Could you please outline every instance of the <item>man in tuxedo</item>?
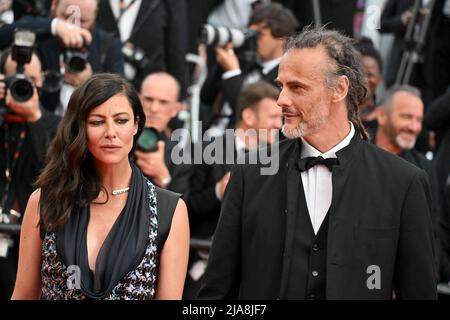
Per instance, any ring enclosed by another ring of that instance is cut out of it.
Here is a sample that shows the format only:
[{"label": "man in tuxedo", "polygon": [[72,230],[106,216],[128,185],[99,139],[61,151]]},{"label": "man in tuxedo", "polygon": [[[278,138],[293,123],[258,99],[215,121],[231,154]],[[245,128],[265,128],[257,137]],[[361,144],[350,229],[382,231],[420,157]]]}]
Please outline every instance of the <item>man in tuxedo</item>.
[{"label": "man in tuxedo", "polygon": [[374,141],[377,146],[387,151],[400,156],[413,163],[422,169],[427,170],[429,166],[429,160],[427,159],[414,148],[418,136],[422,129],[422,124],[424,113],[424,105],[418,89],[409,85],[397,85],[390,89],[384,98],[382,105],[378,112],[378,126]]},{"label": "man in tuxedo", "polygon": [[179,101],[180,87],[175,78],[167,73],[161,72],[150,74],[144,80],[140,92],[140,96],[144,111],[146,115],[146,127],[154,128],[159,134],[159,140],[157,143],[157,149],[153,152],[135,151],[136,163],[147,177],[160,187],[183,194],[185,198],[189,188],[189,180],[191,172],[191,168],[190,164],[184,164],[176,165],[171,159],[172,150],[177,146],[177,142],[170,139],[172,133],[169,128],[169,121],[178,114],[181,108],[181,104]]},{"label": "man in tuxedo", "polygon": [[278,153],[280,168],[274,175],[260,175],[261,164],[242,164],[234,167],[226,190],[221,212],[199,297],[209,299],[237,298],[242,299],[393,299],[436,299],[436,293],[432,223],[430,215],[431,197],[427,174],[415,166],[370,144],[358,115],[358,109],[365,96],[364,77],[359,56],[348,38],[335,31],[320,29],[308,29],[289,40],[279,68],[278,80],[281,90],[277,103],[284,113],[283,131],[288,140],[281,141]]},{"label": "man in tuxedo", "polygon": [[[218,161],[213,163],[207,162],[205,158],[201,163],[194,164],[194,171],[191,178],[191,189],[189,198],[187,203],[190,221],[191,237],[203,240],[211,240],[216,228],[225,189],[228,183],[231,169],[237,158],[242,156],[249,150],[255,150],[261,145],[267,145],[275,142],[282,124],[282,114],[280,109],[276,106],[279,90],[269,83],[263,81],[259,81],[244,87],[240,94],[239,101],[239,113],[236,126],[234,131],[230,129],[225,135],[217,137],[212,141],[204,142],[201,149],[203,154],[207,148],[214,146],[218,147],[215,153]],[[206,265],[208,250],[204,248],[191,248],[190,266],[185,285],[185,299],[191,299],[195,297],[199,289],[201,276]]]},{"label": "man in tuxedo", "polygon": [[[177,80],[181,87],[180,92],[181,100],[185,100],[187,85],[187,64],[185,58],[187,52],[188,40],[187,5],[185,0],[100,0],[97,22],[106,30],[113,33],[121,40],[126,52],[131,52],[126,56],[125,73],[126,77],[133,82],[136,88],[140,87],[144,79],[148,74],[163,71],[172,74]],[[138,57],[136,49],[142,53],[142,59],[133,59]]]},{"label": "man in tuxedo", "polygon": [[[121,51],[121,45],[119,40],[99,27],[95,25],[97,13],[97,0],[59,0],[52,2],[52,12],[53,16],[61,20],[73,23],[86,30],[89,30],[92,35],[92,40],[90,45],[86,45],[80,49],[74,49],[63,45],[55,38],[51,38],[38,43],[37,51],[41,58],[43,70],[48,74],[54,75],[52,85],[48,82],[44,84],[43,99],[46,108],[60,116],[64,115],[70,97],[75,88],[85,82],[93,73],[104,72],[123,74],[123,66],[124,60]],[[74,52],[75,55],[83,54],[87,56],[87,61],[84,68],[75,69],[70,66],[68,51]],[[61,77],[59,85],[56,79],[59,75]]]},{"label": "man in tuxedo", "polygon": [[217,135],[222,134],[225,128],[233,128],[238,107],[238,99],[240,91],[243,85],[253,83],[259,80],[263,80],[273,84],[277,76],[278,67],[283,51],[286,38],[295,32],[298,24],[292,12],[281,5],[272,3],[258,6],[252,13],[249,20],[249,28],[259,33],[257,41],[256,53],[257,63],[248,63],[242,66],[232,46],[228,44],[225,48],[215,47],[217,65],[211,67],[206,81],[202,89],[202,102],[213,106],[214,117],[210,127],[217,129]]}]

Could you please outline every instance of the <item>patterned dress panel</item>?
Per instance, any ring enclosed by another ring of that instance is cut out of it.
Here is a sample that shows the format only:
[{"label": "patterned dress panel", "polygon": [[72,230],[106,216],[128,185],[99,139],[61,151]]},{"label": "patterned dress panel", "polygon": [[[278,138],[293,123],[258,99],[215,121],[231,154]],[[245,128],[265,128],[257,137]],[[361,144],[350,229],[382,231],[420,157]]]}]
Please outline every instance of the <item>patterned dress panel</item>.
[{"label": "patterned dress panel", "polygon": [[[156,194],[154,185],[147,180],[147,184],[149,191],[150,223],[149,226],[149,238],[143,258],[140,263],[135,269],[128,272],[104,299],[107,300],[148,300],[153,299],[155,291],[157,272],[157,250],[156,243],[158,226],[157,217]],[[42,259],[41,278],[42,284],[41,299],[46,300],[82,300],[87,298],[81,289],[72,281],[73,277],[73,273],[64,264],[58,254],[56,248],[56,232],[48,232],[45,236],[42,245]]]}]

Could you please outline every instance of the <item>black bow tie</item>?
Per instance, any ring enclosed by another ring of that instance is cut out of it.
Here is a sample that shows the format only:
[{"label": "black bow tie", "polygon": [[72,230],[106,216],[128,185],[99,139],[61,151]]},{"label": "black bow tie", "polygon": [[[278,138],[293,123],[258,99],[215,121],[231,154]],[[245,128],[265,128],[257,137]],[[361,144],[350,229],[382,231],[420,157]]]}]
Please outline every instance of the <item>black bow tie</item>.
[{"label": "black bow tie", "polygon": [[321,155],[317,157],[309,157],[303,158],[298,161],[298,167],[301,172],[308,170],[313,167],[317,165],[325,165],[331,172],[334,165],[339,165],[339,162],[337,158],[328,158],[324,159]]}]

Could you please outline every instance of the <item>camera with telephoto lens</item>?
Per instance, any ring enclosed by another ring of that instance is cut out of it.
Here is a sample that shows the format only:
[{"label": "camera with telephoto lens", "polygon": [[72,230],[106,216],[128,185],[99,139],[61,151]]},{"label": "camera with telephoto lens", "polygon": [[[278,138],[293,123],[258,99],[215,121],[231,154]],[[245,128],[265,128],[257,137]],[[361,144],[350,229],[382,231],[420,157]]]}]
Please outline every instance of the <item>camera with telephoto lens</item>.
[{"label": "camera with telephoto lens", "polygon": [[86,66],[88,62],[88,52],[87,47],[83,46],[80,48],[66,48],[66,49],[64,53],[64,63],[65,63],[67,67],[69,72],[77,74],[78,73],[80,73],[85,70]]},{"label": "camera with telephoto lens", "polygon": [[122,53],[124,57],[125,61],[129,63],[139,70],[143,70],[149,66],[150,65],[150,61],[147,57],[145,53],[141,48],[137,47],[122,46]]},{"label": "camera with telephoto lens", "polygon": [[143,129],[143,130],[137,141],[137,149],[144,152],[156,152],[157,150],[157,145],[158,141],[162,140],[162,133],[158,132],[155,128],[149,127],[147,127]]},{"label": "camera with telephoto lens", "polygon": [[209,24],[205,24],[200,29],[198,39],[199,43],[211,46],[216,46],[223,47],[230,43],[231,43],[236,52],[237,57],[241,62],[252,63],[256,62],[257,58],[256,52],[257,46],[257,41],[259,36],[259,32],[248,28],[242,30],[223,26],[216,26]]},{"label": "camera with telephoto lens", "polygon": [[11,48],[11,59],[17,63],[16,74],[9,76],[5,78],[5,85],[10,91],[11,95],[16,102],[26,102],[33,96],[34,84],[32,80],[28,76],[24,74],[24,66],[30,62],[32,57],[35,40],[35,35],[33,32],[26,30],[16,30],[14,37],[14,42]]}]

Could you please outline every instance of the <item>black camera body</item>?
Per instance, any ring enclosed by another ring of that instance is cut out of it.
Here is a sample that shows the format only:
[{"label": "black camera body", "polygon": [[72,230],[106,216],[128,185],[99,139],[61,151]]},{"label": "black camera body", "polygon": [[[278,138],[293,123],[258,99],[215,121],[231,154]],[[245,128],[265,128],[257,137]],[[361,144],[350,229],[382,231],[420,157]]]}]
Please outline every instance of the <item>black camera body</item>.
[{"label": "black camera body", "polygon": [[159,132],[154,128],[150,127],[147,127],[143,129],[143,130],[137,141],[137,149],[144,152],[156,152],[157,150],[157,142],[163,139],[163,134]]},{"label": "black camera body", "polygon": [[208,46],[218,46],[223,47],[230,43],[231,43],[236,52],[237,57],[241,62],[251,64],[255,63],[257,60],[257,41],[260,33],[249,28],[242,29],[231,28],[223,26],[216,26],[209,24],[205,24],[200,28],[198,40],[199,42]]},{"label": "black camera body", "polygon": [[24,74],[24,66],[30,62],[32,57],[35,39],[35,35],[33,32],[26,30],[16,30],[15,35],[15,40],[11,48],[11,59],[17,63],[16,74],[9,76],[5,78],[5,85],[7,89],[9,89],[13,99],[19,102],[26,102],[33,96],[34,84],[32,80],[28,76]]},{"label": "black camera body", "polygon": [[88,62],[88,51],[86,47],[83,47],[79,49],[69,48],[67,48],[64,53],[64,61],[68,69],[71,73],[76,73],[74,74],[80,73],[85,70],[86,66]]},{"label": "black camera body", "polygon": [[143,49],[136,47],[123,46],[122,49],[122,53],[126,62],[130,63],[134,67],[138,70],[143,70],[149,66],[150,65],[150,61],[147,57]]},{"label": "black camera body", "polygon": [[9,89],[11,94],[15,101],[20,102],[25,102],[29,100],[33,95],[33,87],[34,85],[31,79],[24,74],[18,73],[17,74],[5,78],[5,85],[7,89]]}]

